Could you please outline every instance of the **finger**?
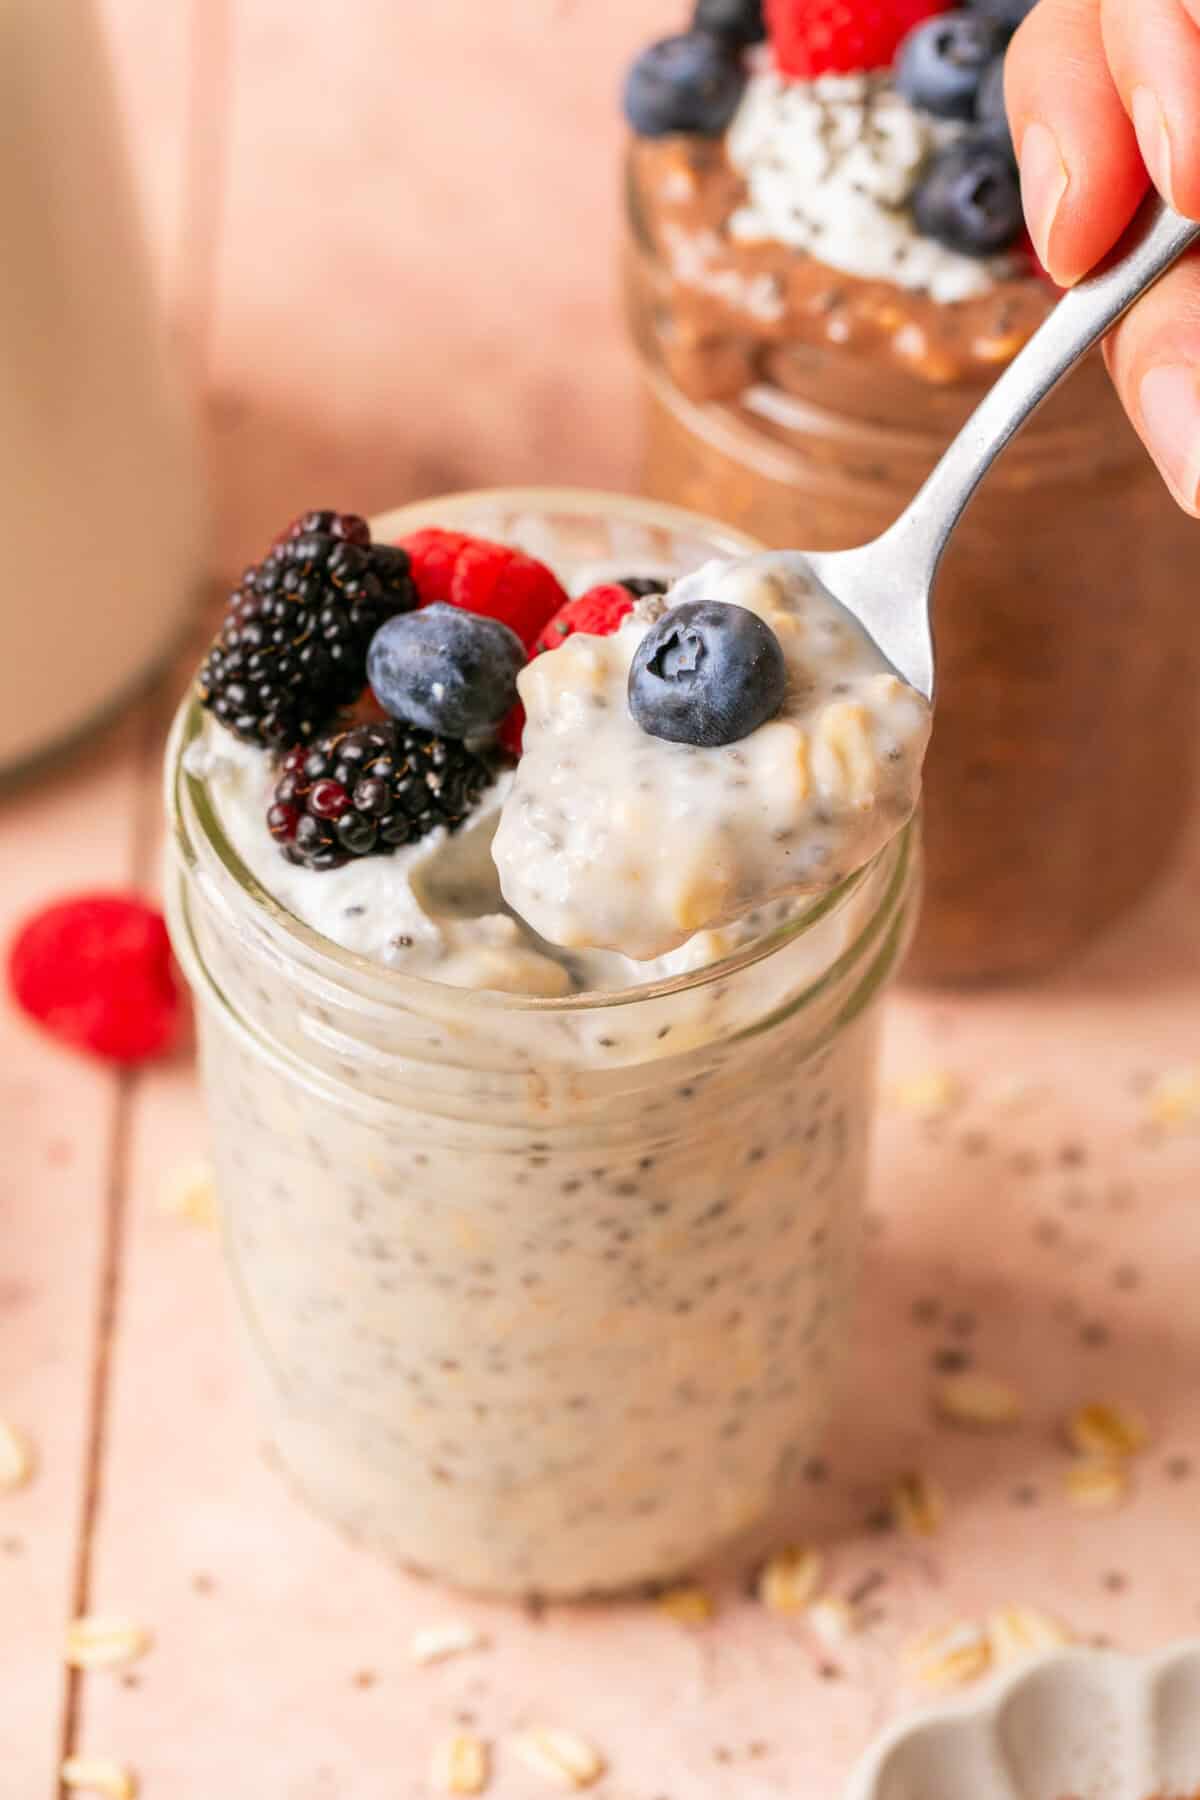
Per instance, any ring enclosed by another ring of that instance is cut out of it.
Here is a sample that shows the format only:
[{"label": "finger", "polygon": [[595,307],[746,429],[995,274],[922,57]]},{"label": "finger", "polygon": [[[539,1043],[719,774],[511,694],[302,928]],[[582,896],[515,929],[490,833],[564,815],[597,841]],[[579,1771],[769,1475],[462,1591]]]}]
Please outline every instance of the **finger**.
[{"label": "finger", "polygon": [[[1101,0],[1102,37],[1109,66],[1126,110],[1133,123],[1143,160],[1162,196],[1186,215],[1200,218],[1200,112],[1195,103],[1200,90],[1200,28],[1181,0]],[[1200,16],[1200,5],[1193,0],[1194,11]]]},{"label": "finger", "polygon": [[1146,175],[1132,124],[1108,67],[1101,30],[1100,0],[1038,0],[1008,49],[1005,92],[1021,169],[1022,193],[1030,234],[1042,263],[1060,286],[1072,285],[1112,247],[1128,223],[1146,189]]},{"label": "finger", "polygon": [[1200,253],[1192,252],[1167,273],[1114,330],[1106,345],[1106,356],[1122,402],[1176,499],[1187,512],[1200,517]]}]

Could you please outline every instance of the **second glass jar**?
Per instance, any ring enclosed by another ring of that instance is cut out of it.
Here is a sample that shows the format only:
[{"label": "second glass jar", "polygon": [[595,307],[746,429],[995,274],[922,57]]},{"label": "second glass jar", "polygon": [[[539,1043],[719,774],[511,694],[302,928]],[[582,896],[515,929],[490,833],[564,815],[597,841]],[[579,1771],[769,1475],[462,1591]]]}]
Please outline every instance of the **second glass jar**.
[{"label": "second glass jar", "polygon": [[[937,587],[938,711],[925,785],[926,890],[922,921],[907,971],[920,980],[957,984],[1049,973],[1145,893],[1167,862],[1195,800],[1200,669],[1200,532],[1172,503],[1122,413],[1097,355],[1079,369],[996,466],[957,530]],[[869,541],[899,515],[983,392],[981,387],[937,381],[835,345],[766,344],[737,400],[694,400],[677,381],[672,359],[718,352],[673,338],[672,275],[649,240],[631,183],[626,265],[629,316],[643,375],[646,429],[644,487],[654,497],[701,509],[777,547],[832,549]]]},{"label": "second glass jar", "polygon": [[[881,996],[907,943],[919,889],[915,825],[829,896],[717,964],[650,985],[553,999],[453,988],[362,960],[311,932],[260,888],[231,845],[188,753],[205,727],[195,699],[181,711],[170,752],[168,897],[173,942],[198,1001],[198,1033],[228,1254],[272,1446],[285,1471],[317,1509],[385,1556],[483,1592],[574,1595],[677,1574],[766,1515],[820,1444],[850,1335]],[[747,545],[678,511],[602,496],[547,494],[461,496],[391,517],[389,536],[437,521],[536,548],[574,586],[598,565],[679,572]]]}]

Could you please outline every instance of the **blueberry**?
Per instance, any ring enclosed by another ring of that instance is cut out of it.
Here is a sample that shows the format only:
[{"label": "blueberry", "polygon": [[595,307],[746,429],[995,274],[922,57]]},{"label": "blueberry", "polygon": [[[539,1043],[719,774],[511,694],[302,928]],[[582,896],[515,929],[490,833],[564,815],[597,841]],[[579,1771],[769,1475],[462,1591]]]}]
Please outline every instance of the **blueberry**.
[{"label": "blueberry", "polygon": [[630,670],[627,699],[633,719],[648,735],[695,746],[714,747],[731,743],[749,734],[780,710],[787,686],[786,662],[777,637],[758,615],[742,607],[714,601],[695,601],[672,607],[651,627],[637,648]]},{"label": "blueberry", "polygon": [[732,118],[742,94],[746,78],[738,56],[730,45],[709,32],[696,31],[659,40],[643,51],[630,68],[624,88],[624,111],[636,134],[652,138],[680,132],[719,137]]},{"label": "blueberry", "polygon": [[1016,170],[1007,146],[991,130],[976,128],[934,155],[911,201],[918,230],[947,247],[969,255],[991,255],[1011,245],[1021,232],[1023,220]]},{"label": "blueberry", "polygon": [[1010,156],[1015,155],[1005,104],[1004,85],[1004,55],[997,55],[986,69],[980,82],[976,98],[975,114],[977,122],[1006,147]]},{"label": "blueberry", "polygon": [[966,0],[973,11],[993,22],[1006,35],[1011,35],[1033,9],[1036,0]]},{"label": "blueberry", "polygon": [[396,615],[379,628],[371,642],[367,658],[367,677],[378,701],[391,716],[445,737],[464,738],[478,735],[498,726],[516,699],[516,675],[525,662],[525,651],[517,635],[502,622],[439,602],[413,612]]},{"label": "blueberry", "polygon": [[1002,46],[998,26],[978,12],[952,11],[927,20],[909,33],[900,46],[896,67],[896,87],[914,105],[939,117],[966,119],[973,117],[977,89],[983,72]]},{"label": "blueberry", "polygon": [[763,0],[695,0],[691,29],[708,32],[738,47],[742,47],[762,41],[766,35]]}]

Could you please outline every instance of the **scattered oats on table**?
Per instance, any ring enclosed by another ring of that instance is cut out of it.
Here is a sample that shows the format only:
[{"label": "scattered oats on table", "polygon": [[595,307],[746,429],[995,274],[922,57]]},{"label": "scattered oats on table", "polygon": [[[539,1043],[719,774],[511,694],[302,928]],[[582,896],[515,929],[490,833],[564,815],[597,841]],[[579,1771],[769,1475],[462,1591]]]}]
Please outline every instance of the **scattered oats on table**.
[{"label": "scattered oats on table", "polygon": [[606,1767],[604,1759],[592,1745],[572,1731],[554,1727],[535,1727],[518,1734],[513,1741],[513,1749],[530,1770],[558,1786],[574,1789],[586,1788],[600,1778]]},{"label": "scattered oats on table", "polygon": [[71,1622],[67,1628],[65,1646],[65,1660],[71,1666],[79,1670],[91,1671],[122,1667],[140,1658],[150,1649],[152,1640],[149,1630],[132,1620],[121,1616],[84,1615]]},{"label": "scattered oats on table", "polygon": [[1167,1130],[1179,1129],[1200,1120],[1200,1064],[1167,1070],[1156,1077],[1148,1092],[1146,1100],[1146,1113],[1149,1123]]},{"label": "scattered oats on table", "polygon": [[1148,1446],[1150,1434],[1144,1420],[1137,1414],[1115,1403],[1096,1400],[1081,1407],[1066,1420],[1065,1429],[1068,1442],[1073,1449],[1084,1456],[1122,1460],[1136,1455]]},{"label": "scattered oats on table", "polygon": [[924,1537],[935,1535],[942,1524],[945,1512],[944,1497],[940,1488],[932,1479],[918,1472],[910,1472],[901,1476],[893,1488],[891,1500],[892,1516],[897,1526],[909,1535]]},{"label": "scattered oats on table", "polygon": [[34,1469],[34,1453],[29,1439],[13,1425],[0,1418],[0,1492],[11,1491],[21,1487],[30,1480]]},{"label": "scattered oats on table", "polygon": [[452,1794],[480,1794],[486,1789],[490,1773],[490,1753],[485,1741],[469,1733],[450,1734],[435,1746],[430,1767],[430,1782],[437,1791]]},{"label": "scattered oats on table", "polygon": [[935,1407],[940,1418],[948,1424],[983,1431],[1009,1428],[1019,1423],[1023,1415],[1023,1404],[1017,1391],[1008,1383],[983,1373],[965,1373],[947,1377],[937,1384],[935,1392]]},{"label": "scattered oats on table", "polygon": [[715,1605],[712,1596],[704,1588],[694,1584],[681,1584],[665,1589],[656,1595],[655,1603],[660,1610],[680,1625],[690,1628],[700,1627],[710,1622],[715,1614]]},{"label": "scattered oats on table", "polygon": [[860,1617],[859,1611],[844,1600],[831,1596],[815,1600],[806,1610],[805,1616],[808,1626],[825,1649],[834,1652],[843,1648],[859,1629]]},{"label": "scattered oats on table", "polygon": [[761,1569],[756,1585],[757,1597],[770,1611],[785,1615],[796,1615],[806,1612],[817,1592],[823,1576],[823,1561],[819,1553],[813,1549],[799,1546],[788,1546],[775,1553]]},{"label": "scattered oats on table", "polygon": [[1018,1605],[996,1610],[987,1619],[987,1631],[992,1661],[999,1668],[1071,1644],[1073,1636],[1058,1621],[1036,1608]]},{"label": "scattered oats on table", "polygon": [[203,1159],[191,1159],[168,1170],[160,1195],[160,1206],[162,1211],[189,1223],[208,1229],[217,1229],[219,1217],[214,1170],[211,1162]]},{"label": "scattered oats on table", "polygon": [[63,1762],[60,1772],[61,1784],[70,1791],[100,1796],[102,1800],[134,1800],[138,1790],[135,1776],[128,1767],[110,1759],[90,1756],[70,1756]]},{"label": "scattered oats on table", "polygon": [[965,1087],[960,1077],[950,1071],[941,1069],[929,1069],[912,1074],[893,1083],[888,1090],[888,1096],[896,1109],[927,1119],[944,1116],[962,1103],[965,1098]]},{"label": "scattered oats on table", "polygon": [[451,1621],[422,1628],[416,1631],[410,1640],[409,1649],[412,1660],[420,1665],[428,1665],[488,1647],[489,1640],[485,1633],[465,1622]]},{"label": "scattered oats on table", "polygon": [[1076,1462],[1065,1472],[1064,1485],[1067,1497],[1078,1509],[1098,1511],[1110,1510],[1122,1504],[1129,1492],[1129,1477],[1123,1464],[1107,1458],[1085,1458]]},{"label": "scattered oats on table", "polygon": [[961,1621],[946,1626],[930,1629],[912,1641],[902,1652],[903,1664],[909,1674],[919,1685],[934,1691],[942,1691],[969,1683],[984,1674],[991,1665],[991,1647],[987,1633],[975,1621]]}]

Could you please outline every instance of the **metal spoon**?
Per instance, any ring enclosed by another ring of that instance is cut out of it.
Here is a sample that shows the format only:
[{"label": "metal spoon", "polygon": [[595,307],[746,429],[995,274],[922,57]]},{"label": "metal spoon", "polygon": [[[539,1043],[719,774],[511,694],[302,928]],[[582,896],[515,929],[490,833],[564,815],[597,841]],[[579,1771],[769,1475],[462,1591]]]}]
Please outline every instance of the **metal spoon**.
[{"label": "metal spoon", "polygon": [[795,554],[835,599],[860,621],[900,675],[929,699],[933,698],[935,670],[931,614],[932,591],[940,560],[960,516],[991,464],[1068,372],[1199,236],[1200,223],[1183,218],[1154,196],[1143,205],[1120,244],[1100,270],[1069,291],[997,381],[952,442],[905,512],[878,539],[847,551]]}]

